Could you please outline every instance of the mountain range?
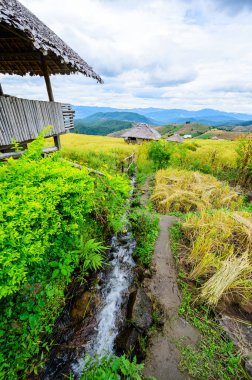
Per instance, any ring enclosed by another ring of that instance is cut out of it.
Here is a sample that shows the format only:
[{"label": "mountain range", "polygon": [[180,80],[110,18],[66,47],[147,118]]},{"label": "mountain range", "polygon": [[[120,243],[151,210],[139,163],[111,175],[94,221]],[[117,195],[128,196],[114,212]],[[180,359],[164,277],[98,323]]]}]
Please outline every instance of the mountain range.
[{"label": "mountain range", "polygon": [[160,124],[177,123],[182,123],[186,121],[197,122],[204,123],[210,125],[222,125],[226,123],[233,124],[235,123],[237,125],[244,121],[252,121],[252,114],[238,113],[228,112],[211,109],[204,109],[196,111],[190,111],[182,109],[173,109],[151,108],[141,108],[123,109],[107,107],[81,106],[73,106],[75,111],[75,115],[76,119],[82,119],[97,113],[112,113],[116,112],[131,113],[136,113],[151,119],[154,125]]},{"label": "mountain range", "polygon": [[136,122],[141,122],[156,126],[171,124],[182,124],[188,122],[202,124],[228,130],[232,130],[235,128],[241,128],[240,130],[244,131],[251,130],[252,120],[252,115],[248,114],[227,112],[210,109],[204,109],[196,111],[190,111],[182,109],[143,108],[125,109],[121,109],[105,107],[73,106],[75,113],[75,131],[86,134],[106,135],[117,131],[129,128]]}]

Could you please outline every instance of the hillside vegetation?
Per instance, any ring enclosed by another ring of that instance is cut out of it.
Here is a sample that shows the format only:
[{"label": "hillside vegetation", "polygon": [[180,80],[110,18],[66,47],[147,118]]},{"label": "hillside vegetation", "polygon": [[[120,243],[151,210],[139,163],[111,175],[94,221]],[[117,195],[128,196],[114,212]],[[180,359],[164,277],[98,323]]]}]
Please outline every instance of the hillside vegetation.
[{"label": "hillside vegetation", "polygon": [[137,113],[129,112],[100,112],[91,115],[83,119],[76,119],[74,123],[75,128],[74,131],[82,134],[99,135],[106,135],[117,131],[126,129],[130,128],[133,124],[138,122],[152,124],[152,120],[151,120],[144,116]]}]

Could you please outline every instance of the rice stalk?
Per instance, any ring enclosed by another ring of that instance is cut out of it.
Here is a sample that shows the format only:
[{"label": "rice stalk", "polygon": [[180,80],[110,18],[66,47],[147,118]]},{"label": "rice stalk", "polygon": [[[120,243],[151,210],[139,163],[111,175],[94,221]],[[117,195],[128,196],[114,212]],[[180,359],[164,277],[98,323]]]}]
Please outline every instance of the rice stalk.
[{"label": "rice stalk", "polygon": [[233,190],[228,186],[222,183],[212,176],[197,172],[168,168],[170,169],[160,170],[156,173],[156,183],[152,198],[157,210],[162,213],[165,213],[173,211],[187,212],[192,211],[201,211],[207,209],[222,208],[227,207],[235,210],[241,206],[242,198]]},{"label": "rice stalk", "polygon": [[217,303],[224,296],[231,300],[235,296],[236,302],[247,303],[252,301],[252,252],[251,235],[252,215],[248,212],[233,212],[221,210],[217,210],[209,212],[203,212],[199,215],[189,215],[182,226],[186,243],[189,248],[189,252],[186,256],[185,261],[190,268],[189,277],[194,280],[201,279],[204,283],[201,294],[204,299],[211,304]]},{"label": "rice stalk", "polygon": [[251,271],[251,265],[249,259],[248,252],[246,252],[241,256],[239,257],[231,255],[223,262],[221,268],[203,285],[201,289],[201,293],[200,297],[206,301],[211,305],[215,306],[221,298],[228,290],[233,289],[234,291],[235,287],[234,284],[237,284],[237,281],[241,281],[242,278]]}]

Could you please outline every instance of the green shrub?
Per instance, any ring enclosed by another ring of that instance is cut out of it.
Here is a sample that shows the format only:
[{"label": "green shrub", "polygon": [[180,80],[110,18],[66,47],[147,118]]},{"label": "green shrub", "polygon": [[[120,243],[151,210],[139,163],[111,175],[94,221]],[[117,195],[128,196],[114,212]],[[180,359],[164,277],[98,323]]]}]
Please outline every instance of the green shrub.
[{"label": "green shrub", "polygon": [[120,357],[113,356],[109,357],[106,356],[100,359],[101,360],[91,358],[87,358],[86,368],[82,375],[81,380],[141,380],[142,378],[141,374],[143,369],[143,364],[137,364],[135,357],[132,362],[124,355]]},{"label": "green shrub", "polygon": [[148,151],[148,155],[149,159],[153,161],[155,169],[160,169],[164,168],[168,166],[171,155],[171,153],[169,149],[169,144],[168,142],[162,139],[158,141],[153,141],[149,144]]},{"label": "green shrub", "polygon": [[122,216],[125,211],[125,204],[130,187],[126,178],[119,176],[102,176],[90,174],[86,169],[80,170],[73,167],[57,154],[42,158],[41,151],[43,140],[41,136],[32,143],[27,152],[18,160],[10,159],[0,166],[1,185],[0,190],[1,201],[0,212],[1,223],[0,230],[0,305],[1,309],[0,320],[0,378],[13,380],[27,378],[30,373],[37,373],[38,364],[43,365],[43,353],[38,357],[42,345],[47,347],[49,343],[42,343],[44,336],[50,334],[55,320],[64,306],[65,298],[64,290],[76,271],[84,276],[89,272],[97,269],[102,266],[104,251],[103,241],[103,236],[113,230],[120,230],[123,226]]}]

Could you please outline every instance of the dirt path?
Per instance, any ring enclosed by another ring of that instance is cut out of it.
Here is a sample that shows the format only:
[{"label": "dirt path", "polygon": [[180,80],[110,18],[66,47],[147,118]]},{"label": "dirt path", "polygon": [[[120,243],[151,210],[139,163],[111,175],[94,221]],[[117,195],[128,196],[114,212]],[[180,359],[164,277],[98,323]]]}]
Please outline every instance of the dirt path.
[{"label": "dirt path", "polygon": [[140,201],[142,206],[146,206],[149,196],[150,188],[150,183],[152,179],[152,177],[148,177],[143,186],[142,185],[142,189],[143,195],[142,193],[141,199]]},{"label": "dirt path", "polygon": [[160,216],[160,233],[156,243],[153,258],[153,262],[156,272],[146,285],[148,289],[163,308],[165,316],[165,322],[162,330],[152,335],[145,360],[144,376],[155,376],[157,380],[186,380],[190,379],[188,375],[181,373],[178,367],[180,359],[180,355],[175,343],[182,339],[185,344],[195,344],[199,338],[199,333],[184,320],[178,316],[178,311],[180,303],[180,293],[177,284],[177,275],[171,250],[168,229],[177,219],[171,216]]}]

